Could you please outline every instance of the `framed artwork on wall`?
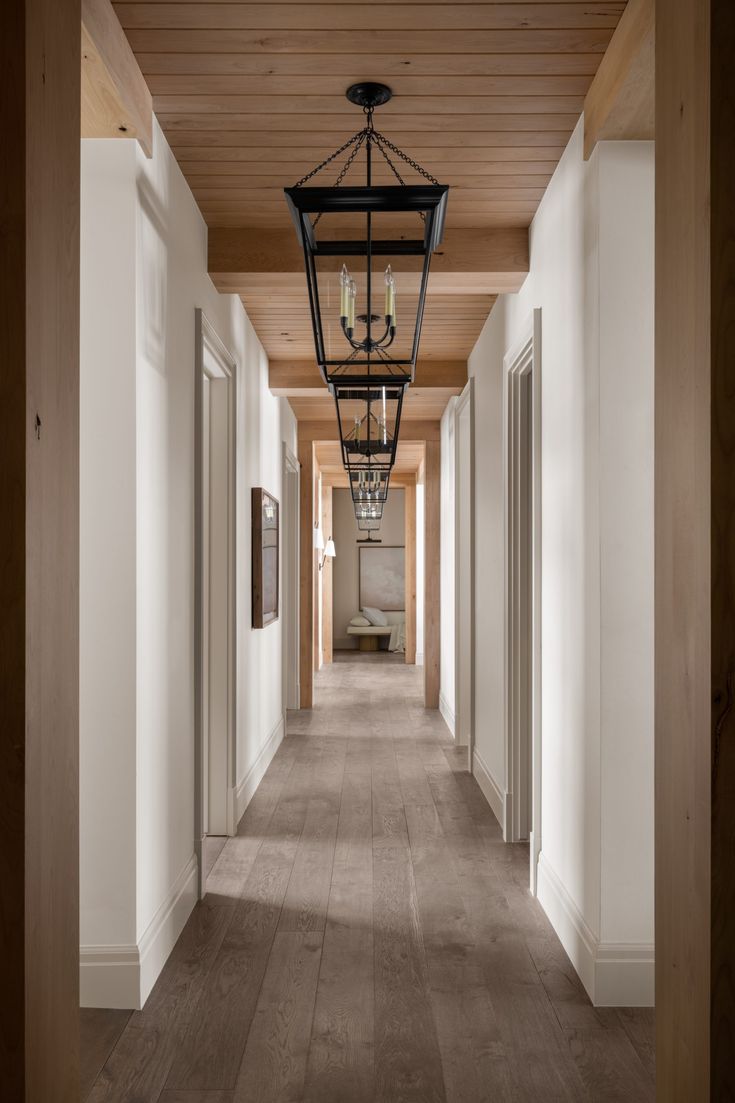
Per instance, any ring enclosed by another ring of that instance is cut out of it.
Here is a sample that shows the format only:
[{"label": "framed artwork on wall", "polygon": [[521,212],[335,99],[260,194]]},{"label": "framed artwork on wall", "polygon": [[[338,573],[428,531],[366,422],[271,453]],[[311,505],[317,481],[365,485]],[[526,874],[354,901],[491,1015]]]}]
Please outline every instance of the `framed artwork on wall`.
[{"label": "framed artwork on wall", "polygon": [[371,607],[387,611],[400,611],[405,609],[405,546],[378,546],[374,547],[360,546],[359,551],[359,608]]},{"label": "framed artwork on wall", "polygon": [[253,487],[252,493],[252,628],[263,628],[278,619],[279,611],[279,502],[261,487]]}]

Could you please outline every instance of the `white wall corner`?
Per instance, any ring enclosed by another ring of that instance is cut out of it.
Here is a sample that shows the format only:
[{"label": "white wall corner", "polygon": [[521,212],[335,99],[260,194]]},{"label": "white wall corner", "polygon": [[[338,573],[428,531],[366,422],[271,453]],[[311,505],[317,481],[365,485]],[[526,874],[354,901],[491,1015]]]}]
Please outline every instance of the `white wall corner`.
[{"label": "white wall corner", "polygon": [[[449,730],[454,739],[456,735],[456,717],[454,712],[443,692],[440,692],[439,699],[439,710],[446,723]],[[419,661],[419,656],[417,652],[416,659],[416,665],[423,665],[423,656],[421,656],[421,661]]]},{"label": "white wall corner", "polygon": [[284,737],[284,724],[282,716],[267,739],[251,767],[237,787],[236,800],[236,815],[235,830],[243,815]]},{"label": "white wall corner", "polygon": [[80,1005],[86,1007],[142,1009],[196,903],[197,895],[197,856],[192,855],[170,891],[136,945],[102,946],[80,946]]},{"label": "white wall corner", "polygon": [[654,945],[601,943],[588,926],[577,906],[542,852],[539,859],[537,889],[538,898],[562,943],[594,1006],[654,1006]]},{"label": "white wall corner", "polygon": [[503,791],[491,773],[478,751],[474,748],[472,758],[472,773],[496,818],[505,838],[507,837],[509,822],[509,794]]},{"label": "white wall corner", "polygon": [[415,665],[420,666],[424,666],[424,651],[417,651],[415,658]]}]

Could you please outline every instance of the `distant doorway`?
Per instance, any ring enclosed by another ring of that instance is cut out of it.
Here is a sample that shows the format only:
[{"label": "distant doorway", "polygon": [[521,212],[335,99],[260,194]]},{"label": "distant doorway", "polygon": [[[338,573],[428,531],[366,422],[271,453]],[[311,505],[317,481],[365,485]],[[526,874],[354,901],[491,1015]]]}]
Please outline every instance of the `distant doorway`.
[{"label": "distant doorway", "polygon": [[505,710],[507,782],[505,841],[531,840],[531,885],[535,892],[537,860],[540,849],[540,736],[540,535],[540,311],[535,311],[524,338],[505,356],[503,385],[505,538]]},{"label": "distant doorway", "polygon": [[234,394],[235,364],[201,310],[196,311],[195,448],[195,785],[195,844],[199,867],[199,889],[202,896],[212,847],[206,846],[206,839],[235,833],[234,787],[235,587],[235,545],[234,500],[235,469]]}]

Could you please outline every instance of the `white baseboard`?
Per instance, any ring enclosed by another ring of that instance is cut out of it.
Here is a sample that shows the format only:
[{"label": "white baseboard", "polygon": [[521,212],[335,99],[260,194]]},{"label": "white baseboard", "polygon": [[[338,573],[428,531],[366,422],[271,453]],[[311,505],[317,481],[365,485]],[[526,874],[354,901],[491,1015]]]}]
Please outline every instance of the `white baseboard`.
[{"label": "white baseboard", "polygon": [[[439,699],[439,710],[446,723],[449,730],[453,738],[456,736],[456,718],[455,713],[449,704],[443,693],[440,692]],[[418,655],[417,657],[417,665],[418,663]]]},{"label": "white baseboard", "polygon": [[415,657],[415,665],[420,666],[424,666],[424,653],[417,650]]},{"label": "white baseboard", "polygon": [[136,945],[80,946],[80,1005],[86,1007],[141,1009],[158,977],[196,903],[197,895],[197,857],[193,854]]},{"label": "white baseboard", "polygon": [[284,737],[284,725],[283,718],[280,718],[258,755],[255,761],[237,787],[236,800],[236,813],[235,828],[236,828]]},{"label": "white baseboard", "polygon": [[652,944],[617,944],[600,942],[589,927],[558,876],[541,852],[539,856],[537,890],[538,898],[562,943],[594,1006],[654,1006],[654,948]]},{"label": "white baseboard", "polygon": [[507,796],[497,783],[479,753],[474,748],[472,758],[472,772],[477,781],[479,786],[499,824],[505,837],[507,833],[506,829],[507,809]]}]

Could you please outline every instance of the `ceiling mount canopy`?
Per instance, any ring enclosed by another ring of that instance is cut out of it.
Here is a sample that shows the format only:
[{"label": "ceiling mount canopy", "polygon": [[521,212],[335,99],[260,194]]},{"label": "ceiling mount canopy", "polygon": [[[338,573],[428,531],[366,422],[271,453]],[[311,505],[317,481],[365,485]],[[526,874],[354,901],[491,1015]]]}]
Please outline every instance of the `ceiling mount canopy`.
[{"label": "ceiling mount canopy", "polygon": [[[304,256],[316,358],[327,385],[345,382],[410,384],[418,353],[431,256],[442,241],[448,190],[374,127],[373,110],[391,100],[391,90],[384,84],[363,81],[348,88],[346,98],[364,111],[367,124],[285,193]],[[373,184],[373,160],[380,157],[397,182],[389,186]],[[316,186],[309,183],[324,169],[341,165],[332,186]],[[344,182],[350,173],[356,175],[359,155],[364,154],[364,180],[357,184]],[[418,181],[409,183],[402,174],[412,172]]]}]

